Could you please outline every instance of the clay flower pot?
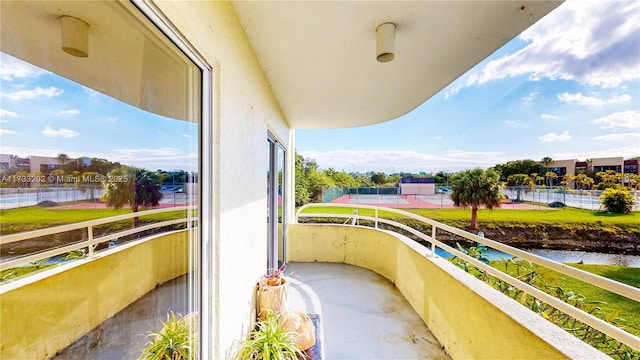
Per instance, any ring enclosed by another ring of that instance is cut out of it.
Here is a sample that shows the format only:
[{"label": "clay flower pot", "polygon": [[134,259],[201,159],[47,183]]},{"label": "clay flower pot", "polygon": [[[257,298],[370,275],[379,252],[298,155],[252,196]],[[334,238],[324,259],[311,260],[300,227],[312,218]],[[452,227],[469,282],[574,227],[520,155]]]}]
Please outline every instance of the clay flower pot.
[{"label": "clay flower pot", "polygon": [[289,283],[285,277],[266,278],[261,281],[258,290],[258,297],[259,313],[262,314],[264,309],[269,309],[280,314],[284,314],[288,312],[289,289],[290,287]]}]

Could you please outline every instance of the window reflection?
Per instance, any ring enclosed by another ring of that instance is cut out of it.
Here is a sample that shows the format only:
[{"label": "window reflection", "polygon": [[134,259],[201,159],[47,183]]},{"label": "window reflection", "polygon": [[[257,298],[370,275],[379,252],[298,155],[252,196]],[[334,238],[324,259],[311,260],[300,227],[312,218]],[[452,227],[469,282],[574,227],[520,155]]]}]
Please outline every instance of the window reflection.
[{"label": "window reflection", "polygon": [[[34,29],[22,26],[5,14],[22,14],[29,18],[42,13],[63,11],[70,3],[49,2],[3,4],[2,29],[12,29],[12,41],[3,41],[0,55],[2,100],[0,107],[0,246],[0,287],[9,284],[19,300],[14,301],[11,293],[3,292],[3,308],[25,307],[30,309],[28,323],[36,329],[58,334],[59,343],[46,345],[59,353],[52,358],[129,358],[146,345],[148,331],[159,331],[170,314],[198,316],[200,236],[198,230],[199,182],[200,70],[168,40],[129,6],[113,2],[74,4],[77,13],[103,11],[102,26],[122,35],[96,39],[89,57],[82,63],[42,40],[50,35],[45,23],[27,21]],[[22,280],[38,272],[43,282],[50,278],[66,290],[53,290],[40,299],[19,295]],[[58,304],[92,304],[91,315],[56,310]],[[10,354],[9,345],[20,342],[3,330],[3,354]],[[15,240],[16,234],[42,229],[38,236]],[[63,266],[76,271],[48,271]],[[64,231],[53,229],[60,225],[68,225]],[[74,276],[92,280],[79,282]],[[189,330],[195,336],[196,325]]]}]

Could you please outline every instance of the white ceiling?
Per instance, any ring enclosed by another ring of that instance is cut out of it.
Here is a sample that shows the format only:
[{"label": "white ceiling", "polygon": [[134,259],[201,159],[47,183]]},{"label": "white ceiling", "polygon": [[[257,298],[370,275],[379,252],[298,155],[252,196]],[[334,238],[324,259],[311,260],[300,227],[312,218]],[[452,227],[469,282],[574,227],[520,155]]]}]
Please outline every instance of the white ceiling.
[{"label": "white ceiling", "polygon": [[[0,50],[8,54],[132,105],[168,117],[196,122],[196,116],[190,112],[190,88],[187,83],[195,65],[181,53],[157,30],[148,28],[142,23],[143,15],[128,2],[106,1],[0,1]],[[63,14],[81,19],[89,24],[89,57],[85,58],[70,56],[61,50],[61,29],[60,18]]]},{"label": "white ceiling", "polygon": [[[236,11],[283,112],[292,128],[342,128],[374,124],[396,118],[410,111],[438,92],[465,72],[559,5],[559,1],[289,1],[233,1]],[[395,59],[388,63],[376,62],[376,27],[385,22],[396,23]]]}]

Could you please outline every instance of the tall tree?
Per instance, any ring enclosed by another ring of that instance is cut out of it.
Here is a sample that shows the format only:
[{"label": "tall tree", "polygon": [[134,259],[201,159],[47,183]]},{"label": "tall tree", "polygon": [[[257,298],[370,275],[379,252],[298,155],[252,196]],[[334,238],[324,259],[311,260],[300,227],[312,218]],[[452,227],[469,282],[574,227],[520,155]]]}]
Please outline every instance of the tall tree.
[{"label": "tall tree", "polygon": [[549,165],[549,164],[553,163],[553,159],[550,157],[543,157],[541,161],[544,165],[545,166],[545,170],[548,171]]},{"label": "tall tree", "polygon": [[558,176],[555,172],[549,171],[548,170],[545,174],[545,178],[547,182],[548,186],[553,186],[554,183]]},{"label": "tall tree", "polygon": [[70,158],[67,154],[63,153],[60,153],[56,158],[61,164],[63,169],[67,170],[66,169],[66,166],[70,159]]},{"label": "tall tree", "polygon": [[371,175],[371,180],[374,184],[379,185],[383,184],[386,182],[387,178],[385,173],[381,172],[376,172]]},{"label": "tall tree", "polygon": [[454,202],[455,206],[464,208],[471,207],[472,213],[470,228],[472,230],[476,230],[477,211],[482,205],[488,209],[492,209],[500,206],[501,196],[499,176],[494,170],[475,169],[467,170],[457,173],[451,179],[451,185],[452,189],[451,198]]},{"label": "tall tree", "polygon": [[516,187],[517,195],[516,201],[521,201],[521,194],[523,190],[528,191],[533,184],[533,180],[526,174],[513,174],[508,177],[506,182],[508,186]]},{"label": "tall tree", "polygon": [[499,164],[495,165],[492,169],[496,170],[500,175],[500,180],[505,181],[510,175],[517,174],[534,174],[532,173],[541,174],[544,170],[543,166],[538,162],[533,160],[527,159],[525,160],[520,160],[510,161],[504,164]]},{"label": "tall tree", "polygon": [[[147,208],[157,206],[162,197],[161,188],[161,183],[157,174],[146,169],[122,166],[109,172],[105,183],[107,204],[112,207],[118,209],[127,205],[130,206],[133,212],[138,212],[140,207]],[[135,216],[134,221],[134,227],[139,226],[139,218]]]}]

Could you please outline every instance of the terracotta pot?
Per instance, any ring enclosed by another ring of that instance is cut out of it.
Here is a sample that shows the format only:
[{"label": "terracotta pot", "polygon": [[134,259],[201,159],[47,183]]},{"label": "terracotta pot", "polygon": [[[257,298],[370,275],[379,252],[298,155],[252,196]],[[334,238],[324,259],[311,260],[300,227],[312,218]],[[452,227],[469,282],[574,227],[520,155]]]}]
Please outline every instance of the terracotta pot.
[{"label": "terracotta pot", "polygon": [[282,276],[280,285],[274,286],[269,285],[267,279],[261,282],[258,291],[258,298],[259,314],[265,309],[269,309],[279,313],[284,314],[288,312],[289,289],[290,285],[286,278]]},{"label": "terracotta pot", "polygon": [[308,349],[315,345],[316,341],[315,334],[315,328],[313,322],[307,315],[300,311],[294,311],[282,316],[282,326],[289,330],[297,332],[299,336],[297,341],[300,348],[303,351]]}]

